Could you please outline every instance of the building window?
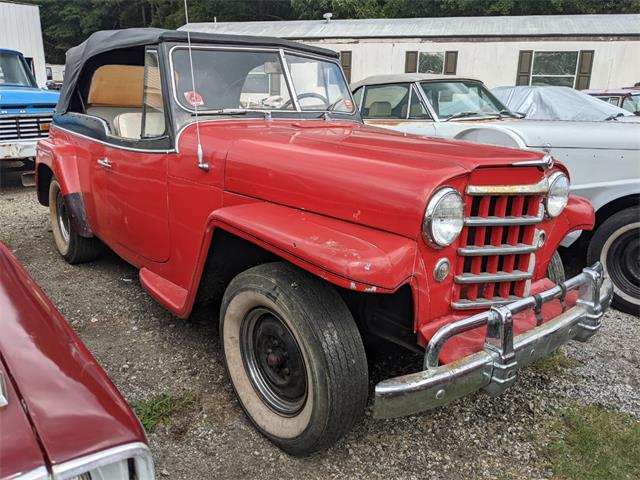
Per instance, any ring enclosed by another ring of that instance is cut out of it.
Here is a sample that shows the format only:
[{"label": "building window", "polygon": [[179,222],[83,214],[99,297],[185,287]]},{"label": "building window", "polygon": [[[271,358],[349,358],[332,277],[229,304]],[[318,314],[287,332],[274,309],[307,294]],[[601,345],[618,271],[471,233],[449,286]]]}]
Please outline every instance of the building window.
[{"label": "building window", "polygon": [[457,68],[458,51],[434,52],[427,52],[407,51],[405,59],[405,73],[421,73],[443,75],[455,75]]},{"label": "building window", "polygon": [[570,52],[534,52],[531,78],[530,85],[549,85],[574,87],[578,60],[578,51]]},{"label": "building window", "polygon": [[564,86],[580,89],[588,88],[592,68],[594,51],[521,51],[519,59],[516,85],[541,85]]},{"label": "building window", "polygon": [[352,56],[352,51],[340,51],[340,62],[346,78],[348,83],[352,82],[351,81]]}]

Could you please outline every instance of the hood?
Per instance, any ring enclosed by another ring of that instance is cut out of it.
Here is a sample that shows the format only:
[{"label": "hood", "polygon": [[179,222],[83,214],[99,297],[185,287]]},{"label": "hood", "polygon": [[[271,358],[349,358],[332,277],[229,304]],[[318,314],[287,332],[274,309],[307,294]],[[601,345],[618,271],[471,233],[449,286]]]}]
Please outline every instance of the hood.
[{"label": "hood", "polygon": [[115,446],[131,442],[146,442],[142,428],[126,402],[84,345],[41,290],[5,246],[0,241],[0,351],[6,368],[14,383],[35,432],[49,461],[53,465]]},{"label": "hood", "polygon": [[19,106],[23,106],[27,108],[32,107],[40,107],[45,106],[54,108],[59,98],[59,92],[40,89],[32,87],[0,86],[0,107],[5,107],[10,108]]},{"label": "hood", "polygon": [[[201,134],[212,145],[221,145],[225,140],[229,142],[225,170],[225,190],[232,192],[361,224],[413,238],[418,235],[427,201],[436,188],[479,167],[510,167],[514,162],[541,159],[542,153],[408,135],[349,121],[274,121],[218,121],[200,125]],[[180,144],[186,144],[188,136],[193,146],[195,130],[192,125],[182,136]]]},{"label": "hood", "polygon": [[527,146],[533,148],[543,148],[547,144],[554,148],[614,149],[636,150],[640,149],[640,122],[622,122],[615,120],[594,122],[582,121],[569,121],[515,120],[500,120],[486,123],[495,127],[502,127],[519,135]]}]

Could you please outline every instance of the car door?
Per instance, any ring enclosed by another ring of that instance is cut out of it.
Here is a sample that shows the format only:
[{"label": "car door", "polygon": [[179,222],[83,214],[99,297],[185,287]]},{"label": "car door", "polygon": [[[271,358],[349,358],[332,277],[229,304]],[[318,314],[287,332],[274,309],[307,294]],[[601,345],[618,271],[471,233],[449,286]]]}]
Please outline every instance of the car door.
[{"label": "car door", "polygon": [[114,130],[112,141],[105,146],[104,157],[96,159],[96,166],[103,170],[106,178],[104,187],[100,186],[102,205],[97,206],[99,217],[108,218],[105,223],[110,246],[127,259],[133,254],[155,262],[163,262],[168,259],[170,251],[168,216],[167,181],[168,142],[157,53],[156,49],[146,49],[143,84],[142,103],[140,110],[123,111],[113,119]]}]

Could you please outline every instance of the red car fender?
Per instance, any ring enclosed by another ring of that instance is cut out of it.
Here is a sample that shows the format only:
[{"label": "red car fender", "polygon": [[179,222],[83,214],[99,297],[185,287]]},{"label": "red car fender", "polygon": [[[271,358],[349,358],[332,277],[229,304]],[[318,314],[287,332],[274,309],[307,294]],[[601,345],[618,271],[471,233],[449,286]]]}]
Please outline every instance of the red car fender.
[{"label": "red car fender", "polygon": [[213,233],[214,228],[223,228],[276,254],[317,276],[344,288],[367,292],[392,293],[412,277],[417,254],[417,246],[414,240],[363,226],[267,202],[243,204],[220,209],[213,212],[208,221],[210,227],[207,231]]},{"label": "red car fender", "polygon": [[[38,166],[45,165],[50,169],[60,185],[61,190],[64,196],[81,191],[79,174],[78,170],[76,148],[72,145],[65,142],[54,142],[49,139],[43,139],[38,142],[36,153]],[[36,182],[39,187],[41,179],[39,175],[42,173],[40,168],[37,168],[36,175]],[[42,189],[38,188],[39,199],[41,203],[49,200],[40,197]]]},{"label": "red car fender", "polygon": [[414,240],[386,232],[276,204],[258,202],[226,207],[214,211],[209,217],[192,282],[189,288],[183,289],[145,268],[141,269],[140,278],[143,285],[158,301],[181,318],[186,318],[191,313],[215,230],[222,229],[257,245],[327,281],[340,287],[367,293],[392,293],[412,279],[417,255],[417,246]]}]

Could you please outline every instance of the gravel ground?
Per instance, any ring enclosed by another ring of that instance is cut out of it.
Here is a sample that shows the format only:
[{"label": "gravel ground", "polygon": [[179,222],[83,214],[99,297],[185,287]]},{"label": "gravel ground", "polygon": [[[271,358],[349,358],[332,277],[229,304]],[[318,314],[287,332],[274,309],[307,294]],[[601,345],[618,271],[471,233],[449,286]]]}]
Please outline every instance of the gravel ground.
[{"label": "gravel ground", "polygon": [[[586,344],[571,344],[564,349],[577,366],[553,376],[538,368],[522,372],[516,385],[498,399],[478,394],[422,415],[390,420],[373,420],[370,405],[366,417],[349,435],[328,451],[300,459],[287,456],[256,432],[244,415],[235,398],[225,372],[216,328],[217,312],[202,312],[190,321],[180,321],[158,305],[141,289],[135,269],[110,253],[96,263],[68,266],[56,252],[49,225],[48,210],[37,203],[34,190],[6,186],[0,194],[0,239],[7,243],[77,332],[130,403],[164,394],[179,395],[189,391],[197,396],[197,403],[148,435],[159,477],[175,479],[234,478],[270,479],[307,478],[402,479],[435,478],[459,479],[474,478],[550,478],[552,469],[542,451],[539,434],[549,420],[570,402],[595,403],[640,416],[640,319],[612,310],[606,315],[601,333]],[[420,367],[420,358],[412,355],[375,349],[370,359],[371,391],[375,381]]]}]

